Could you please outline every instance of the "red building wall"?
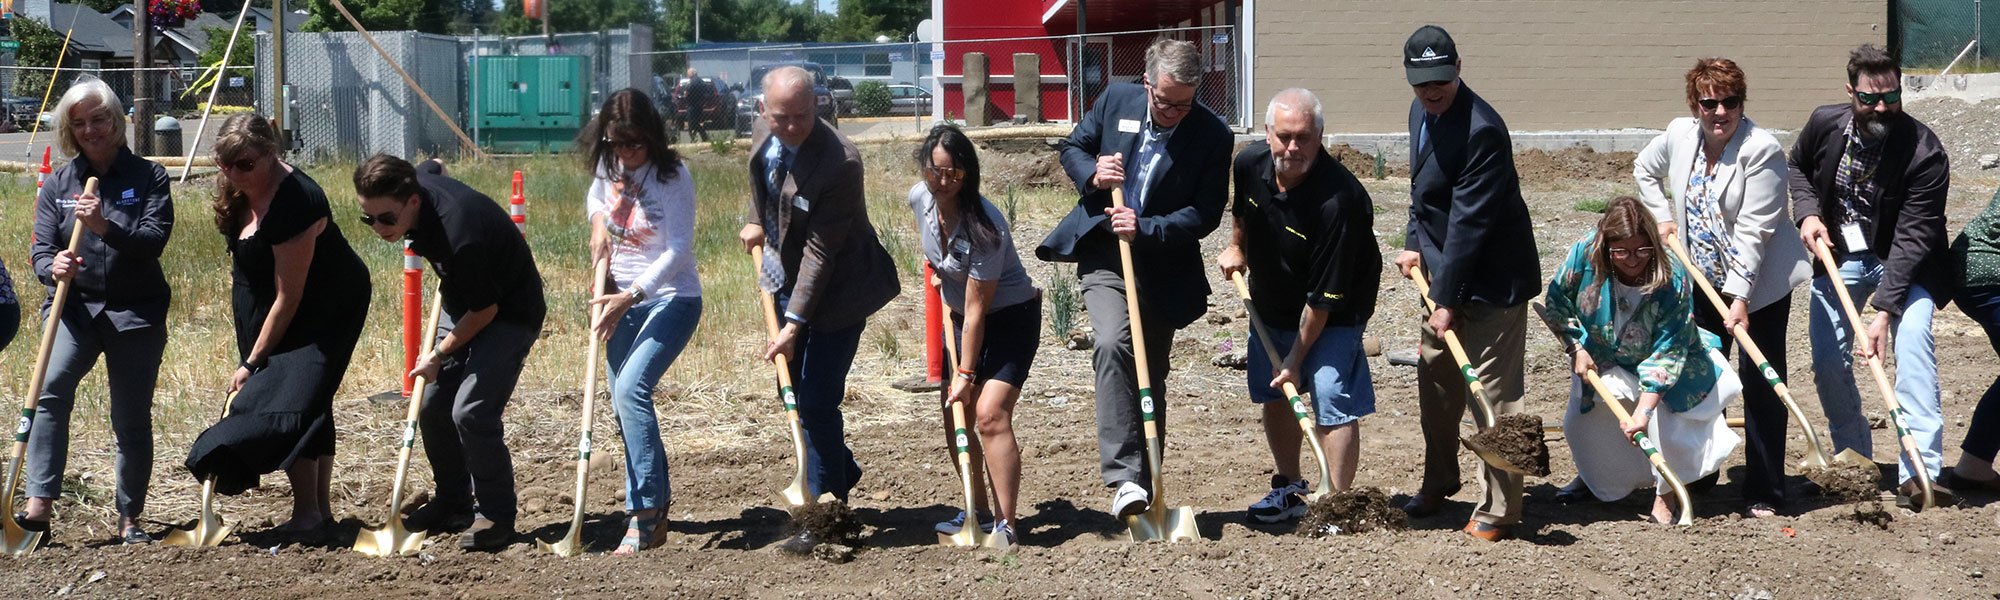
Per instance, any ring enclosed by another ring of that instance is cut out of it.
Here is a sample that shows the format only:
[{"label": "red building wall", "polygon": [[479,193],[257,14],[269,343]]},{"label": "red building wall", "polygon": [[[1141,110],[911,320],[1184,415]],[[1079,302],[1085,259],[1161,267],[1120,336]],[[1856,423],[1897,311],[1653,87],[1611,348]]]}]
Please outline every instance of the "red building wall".
[{"label": "red building wall", "polygon": [[[940,63],[940,75],[946,77],[940,94],[947,117],[963,118],[964,94],[955,77],[963,74],[963,56],[969,52],[983,52],[989,57],[988,114],[1000,121],[1013,116],[1015,96],[1012,81],[1014,72],[1013,55],[1017,53],[1033,53],[1040,56],[1040,72],[1046,77],[1040,91],[1043,120],[1069,120],[1067,86],[1060,77],[1067,76],[1066,52],[1061,39],[1030,40],[953,43],[942,44],[946,59]],[[1046,30],[1041,22],[1041,3],[1027,0],[946,1],[943,19],[943,37],[946,41],[1038,37],[1063,34]]]}]

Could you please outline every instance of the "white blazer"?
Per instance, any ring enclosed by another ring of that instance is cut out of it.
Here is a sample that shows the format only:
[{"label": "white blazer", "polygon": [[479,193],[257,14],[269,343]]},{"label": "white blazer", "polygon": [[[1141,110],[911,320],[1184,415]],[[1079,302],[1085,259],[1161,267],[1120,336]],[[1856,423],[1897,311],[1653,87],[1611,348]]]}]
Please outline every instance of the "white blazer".
[{"label": "white blazer", "polygon": [[[1782,299],[1812,275],[1797,229],[1788,214],[1788,170],[1785,152],[1776,138],[1744,117],[1717,164],[1714,183],[1724,187],[1717,201],[1731,246],[1745,262],[1756,265],[1754,282],[1744,279],[1738,270],[1730,268],[1719,292],[1746,299],[1752,311]],[[1684,193],[1702,137],[1699,124],[1693,116],[1674,119],[1663,133],[1653,139],[1634,159],[1634,174],[1643,202],[1659,222],[1674,221],[1684,237],[1687,230]]]}]

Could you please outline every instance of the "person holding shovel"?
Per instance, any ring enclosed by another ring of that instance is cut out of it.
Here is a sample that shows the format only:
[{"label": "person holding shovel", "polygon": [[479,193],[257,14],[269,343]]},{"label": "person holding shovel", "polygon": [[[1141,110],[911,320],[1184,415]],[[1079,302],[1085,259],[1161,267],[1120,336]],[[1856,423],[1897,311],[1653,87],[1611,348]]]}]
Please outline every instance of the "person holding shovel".
[{"label": "person holding shovel", "polygon": [[[1442,29],[1428,24],[1414,32],[1404,47],[1405,76],[1415,92],[1408,116],[1412,146],[1411,205],[1403,251],[1394,259],[1405,278],[1420,267],[1430,279],[1430,297],[1438,307],[1421,323],[1418,388],[1425,447],[1423,485],[1403,508],[1414,518],[1436,514],[1460,486],[1458,457],[1460,426],[1470,391],[1443,338],[1446,331],[1455,332],[1490,400],[1495,416],[1521,412],[1528,303],[1537,293],[1540,275],[1531,219],[1522,196],[1507,127],[1496,111],[1460,80],[1462,61],[1451,37]],[[1479,469],[1483,497],[1463,531],[1488,542],[1510,537],[1522,514],[1523,477],[1482,463]]]},{"label": "person holding shovel", "polygon": [[1361,342],[1363,330],[1375,307],[1382,264],[1372,227],[1372,200],[1350,171],[1324,151],[1320,142],[1324,121],[1322,104],[1311,91],[1294,87],[1274,95],[1266,111],[1266,141],[1252,143],[1235,157],[1232,240],[1216,260],[1225,278],[1247,271],[1254,309],[1266,325],[1283,362],[1275,365],[1263,350],[1258,327],[1250,327],[1248,385],[1251,401],[1262,405],[1263,430],[1276,464],[1269,494],[1248,509],[1249,519],[1272,524],[1304,514],[1309,488],[1298,467],[1303,433],[1280,391],[1287,381],[1310,391],[1315,406],[1316,434],[1332,468],[1332,492],[1345,490],[1353,482],[1360,448],[1360,418],[1374,412],[1374,390]]},{"label": "person holding shovel", "polygon": [[[1870,44],[1852,50],[1847,67],[1849,103],[1817,107],[1799,132],[1789,158],[1792,213],[1808,251],[1828,245],[1838,269],[1816,264],[1809,326],[1815,383],[1836,450],[1852,449],[1872,457],[1872,431],[1853,377],[1854,355],[1874,358],[1894,353],[1896,405],[1922,456],[1920,465],[1903,455],[1899,468],[1899,503],[1922,495],[1916,469],[1921,469],[1934,481],[1941,468],[1943,437],[1932,316],[1951,296],[1945,209],[1950,185],[1950,160],[1933,130],[1902,110],[1901,70],[1896,57]],[[1876,308],[1876,316],[1864,326],[1847,320],[1834,286],[1843,285],[1855,300]],[[1945,506],[1955,503],[1948,488],[1934,485],[1932,497]]]},{"label": "person holding shovel", "polygon": [[[1648,459],[1630,440],[1633,432],[1647,432],[1675,474],[1695,480],[1717,472],[1741,439],[1725,423],[1723,409],[1741,393],[1742,383],[1718,350],[1721,341],[1714,333],[1697,328],[1692,319],[1693,294],[1684,270],[1666,254],[1652,214],[1633,196],[1614,197],[1593,230],[1574,243],[1547,288],[1548,318],[1572,364],[1573,377],[1563,430],[1576,460],[1580,480],[1602,501],[1616,501],[1649,484],[1658,491],[1649,516],[1654,523],[1674,523],[1672,487],[1650,468]],[[1594,405],[1605,400],[1634,405],[1630,422],[1621,423],[1612,411]],[[1599,398],[1584,382],[1587,371],[1596,371],[1615,398]]]},{"label": "person holding shovel", "polygon": [[255,114],[237,114],[226,119],[217,134],[214,159],[221,171],[213,204],[215,224],[232,256],[232,303],[239,361],[225,389],[235,396],[227,416],[196,438],[184,465],[200,480],[216,477],[216,491],[230,496],[257,486],[261,474],[284,469],[292,486],[293,506],[290,519],[275,528],[280,533],[310,535],[325,532],[333,523],[329,490],[335,447],[332,405],[366,321],[371,289],[367,268],[331,218],[331,207],[321,187],[303,171],[279,159],[277,135],[267,120]]},{"label": "person holding shovel", "polygon": [[[1167,427],[1166,381],[1173,333],[1206,313],[1209,290],[1199,242],[1216,228],[1226,207],[1231,133],[1210,109],[1194,101],[1203,70],[1201,53],[1193,43],[1160,38],[1146,50],[1143,84],[1111,84],[1060,146],[1060,161],[1080,196],[1075,206],[1035,250],[1043,261],[1074,262],[1094,336],[1093,358],[1100,471],[1105,485],[1113,489],[1112,514],[1120,519],[1147,511],[1151,506],[1153,476],[1147,465],[1140,390],[1149,387],[1157,425]],[[1133,349],[1126,294],[1137,293],[1145,349]],[[1132,283],[1123,279],[1119,240],[1127,240],[1136,256]],[[1145,352],[1151,382],[1139,383],[1134,351]],[[1121,189],[1127,206],[1113,207],[1112,189]]]},{"label": "person holding shovel", "polygon": [[695,190],[689,171],[665,138],[665,123],[650,100],[638,90],[629,88],[613,93],[579,138],[586,151],[586,166],[594,176],[586,198],[586,213],[591,223],[590,250],[593,264],[609,258],[611,287],[591,301],[604,309],[592,327],[594,335],[606,340],[611,399],[625,446],[627,530],[613,554],[629,554],[659,545],[667,532],[666,512],[672,501],[667,459],[659,430],[653,393],[660,378],[690,341],[703,308],[694,250]]},{"label": "person holding shovel", "polygon": [[[1980,325],[1996,351],[2000,351],[2000,192],[1996,192],[1985,209],[1968,223],[1951,247],[1953,280],[1960,286],[1955,296],[1960,310]],[[1954,467],[1942,470],[1937,484],[1956,490],[1974,489],[2000,493],[2000,473],[1996,473],[1993,464],[1996,453],[2000,453],[2000,378],[1996,378],[1978,401],[1960,447],[1962,452]]]},{"label": "person holding shovel", "polygon": [[[1731,330],[1746,326],[1748,335],[1781,379],[1786,377],[1786,337],[1793,289],[1810,278],[1806,251],[1786,213],[1788,169],[1782,145],[1769,133],[1744,116],[1748,92],[1744,73],[1731,59],[1703,57],[1686,75],[1686,102],[1693,116],[1675,119],[1636,156],[1633,167],[1641,198],[1664,236],[1684,242],[1694,264],[1687,267],[1705,276],[1729,304],[1727,315],[1716,310],[1712,302],[1697,298],[1692,309],[1696,325],[1720,337],[1719,350],[1727,357],[1734,339]],[[1747,473],[1742,479],[1745,517],[1774,516],[1785,503],[1785,448],[1789,415],[1774,386],[1751,383],[1744,392]],[[1739,378],[1753,382],[1765,379],[1757,363],[1744,348],[1738,362]],[[1558,494],[1559,501],[1582,497],[1585,490],[1574,484]]]},{"label": "person holding shovel", "polygon": [[[767,73],[762,83],[766,94],[762,116],[754,126],[748,170],[752,193],[748,223],[738,232],[746,253],[763,248],[758,285],[771,295],[784,323],[760,356],[768,362],[783,354],[790,369],[805,450],[808,503],[825,493],[845,502],[863,472],[846,442],[842,406],[846,380],[868,318],[901,292],[893,259],[881,244],[866,212],[863,167],[858,149],[832,125],[816,117],[811,75],[799,67],[780,67]],[[821,541],[805,528],[783,547],[795,552],[807,552]]]},{"label": "person holding shovel", "polygon": [[473,550],[498,550],[511,543],[518,509],[511,455],[505,443],[502,416],[532,346],[540,334],[546,310],[541,277],[526,241],[499,203],[442,173],[442,164],[432,159],[419,167],[393,156],[379,153],[360,163],[353,178],[363,223],[385,241],[409,240],[411,250],[428,261],[438,277],[444,315],[435,332],[434,350],[419,357],[411,374],[428,381],[417,420],[437,488],[431,500],[404,519],[408,529],[433,532],[465,529],[458,545]]},{"label": "person holding shovel", "polygon": [[[952,313],[957,343],[955,373],[947,390],[944,423],[952,424],[950,402],[960,403],[978,432],[980,443],[972,446],[972,466],[983,465],[993,484],[993,497],[975,493],[975,503],[991,507],[992,514],[959,515],[936,526],[938,533],[952,536],[967,526],[976,526],[1015,545],[1021,460],[1012,425],[1012,415],[1041,337],[1040,291],[1028,277],[1013,244],[1010,226],[999,210],[980,194],[981,173],[975,146],[956,126],[942,124],[934,126],[914,157],[925,179],[911,188],[908,197],[926,258],[940,281],[941,292]],[[971,477],[976,482],[985,480],[975,468]]]},{"label": "person holding shovel", "polygon": [[[25,509],[16,519],[25,529],[47,530],[65,470],[71,413],[80,381],[102,355],[105,361],[111,428],[116,441],[116,500],[119,538],[128,545],[154,541],[140,526],[154,460],[152,414],[154,391],[168,335],[166,320],[172,294],[159,260],[171,236],[174,217],[169,178],[164,167],[133,154],[125,145],[126,120],[118,96],[103,81],[88,77],[68,89],[54,110],[58,150],[75,159],[53,170],[36,203],[32,259],[36,275],[49,289],[49,303],[59,280],[70,280],[70,296],[61,315],[27,447]],[[75,227],[85,228],[75,252],[65,248]],[[98,194],[84,194],[87,178],[99,178]]]}]

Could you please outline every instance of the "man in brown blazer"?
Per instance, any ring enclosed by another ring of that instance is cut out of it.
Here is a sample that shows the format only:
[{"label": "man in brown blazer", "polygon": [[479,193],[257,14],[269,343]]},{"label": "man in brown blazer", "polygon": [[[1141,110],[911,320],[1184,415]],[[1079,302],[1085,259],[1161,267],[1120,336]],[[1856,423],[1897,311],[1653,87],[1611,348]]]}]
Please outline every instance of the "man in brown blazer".
[{"label": "man in brown blazer", "polygon": [[[862,163],[855,145],[832,126],[816,118],[811,75],[796,66],[771,70],[763,80],[764,110],[754,127],[748,171],[752,192],[749,221],[738,234],[747,251],[762,246],[765,258],[758,285],[772,293],[785,324],[763,354],[768,361],[781,354],[788,357],[805,444],[809,496],[830,493],[844,501],[862,472],[845,442],[840,405],[845,392],[844,383],[868,317],[900,292],[894,262],[882,246],[866,212]],[[797,539],[787,545],[808,548],[818,540]]]}]

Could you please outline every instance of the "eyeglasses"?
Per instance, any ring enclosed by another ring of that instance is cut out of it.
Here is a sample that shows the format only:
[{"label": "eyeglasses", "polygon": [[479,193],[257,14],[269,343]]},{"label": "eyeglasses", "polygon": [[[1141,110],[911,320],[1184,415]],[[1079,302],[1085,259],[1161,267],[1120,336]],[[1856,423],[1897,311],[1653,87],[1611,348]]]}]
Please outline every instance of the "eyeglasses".
[{"label": "eyeglasses", "polygon": [[1719,106],[1723,107],[1729,110],[1735,110],[1741,107],[1744,101],[1742,96],[1738,95],[1733,95],[1721,99],[1705,98],[1698,100],[1698,105],[1704,110],[1713,111]]},{"label": "eyeglasses", "polygon": [[232,162],[219,162],[217,167],[238,172],[246,172],[255,170],[261,157],[240,159]]},{"label": "eyeglasses", "polygon": [[1608,252],[1611,257],[1616,260],[1625,260],[1629,258],[1636,257],[1642,260],[1650,259],[1654,254],[1656,248],[1648,246],[1630,250],[1622,248],[1609,248]]},{"label": "eyeglasses", "polygon": [[394,211],[386,211],[382,213],[374,215],[363,214],[358,218],[364,225],[372,227],[378,223],[387,227],[392,227],[398,225],[398,217]]},{"label": "eyeglasses", "polygon": [[1874,93],[1855,91],[1855,98],[1865,106],[1873,106],[1885,102],[1893,104],[1900,103],[1901,93],[1901,87],[1887,92]]},{"label": "eyeglasses", "polygon": [[957,183],[963,180],[965,173],[963,169],[952,167],[948,167],[930,166],[925,169],[928,177],[934,181],[945,183]]},{"label": "eyeglasses", "polygon": [[1148,84],[1148,92],[1153,108],[1164,113],[1183,113],[1191,110],[1193,106],[1192,100],[1182,103],[1173,103],[1165,101],[1159,96],[1152,93],[1152,86]]}]

